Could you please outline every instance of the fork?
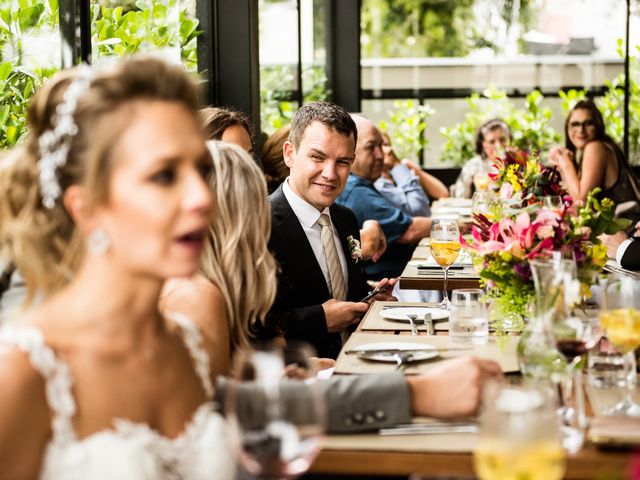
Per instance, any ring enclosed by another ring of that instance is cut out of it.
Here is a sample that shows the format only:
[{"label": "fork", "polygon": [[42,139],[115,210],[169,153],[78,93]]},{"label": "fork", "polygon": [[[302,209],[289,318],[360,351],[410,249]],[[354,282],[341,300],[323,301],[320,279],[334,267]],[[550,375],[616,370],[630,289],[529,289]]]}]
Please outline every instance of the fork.
[{"label": "fork", "polygon": [[393,358],[395,359],[396,363],[396,370],[402,370],[405,364],[413,359],[413,353],[409,352],[398,352],[393,354]]},{"label": "fork", "polygon": [[411,326],[412,334],[412,335],[416,336],[420,334],[416,326],[415,322],[417,319],[417,315],[415,314],[407,314],[407,319],[408,317]]}]

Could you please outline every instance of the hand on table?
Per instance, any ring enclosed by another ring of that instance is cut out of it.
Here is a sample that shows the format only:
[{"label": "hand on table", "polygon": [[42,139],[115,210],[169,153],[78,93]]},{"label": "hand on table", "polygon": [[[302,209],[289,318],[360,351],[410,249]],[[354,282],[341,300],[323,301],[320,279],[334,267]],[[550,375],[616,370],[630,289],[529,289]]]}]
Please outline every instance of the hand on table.
[{"label": "hand on table", "polygon": [[430,416],[442,418],[451,418],[471,416],[477,414],[481,403],[483,390],[488,381],[502,380],[502,373],[499,365],[493,361],[471,357],[462,357],[443,362],[437,367],[423,375],[407,378],[411,394],[412,414],[417,415]]}]

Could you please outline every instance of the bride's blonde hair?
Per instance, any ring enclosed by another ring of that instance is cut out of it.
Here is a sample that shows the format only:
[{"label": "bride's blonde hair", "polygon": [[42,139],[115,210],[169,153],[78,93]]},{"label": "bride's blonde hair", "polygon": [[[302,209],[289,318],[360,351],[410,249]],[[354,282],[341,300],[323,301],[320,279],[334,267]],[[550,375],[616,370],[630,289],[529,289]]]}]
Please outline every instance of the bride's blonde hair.
[{"label": "bride's blonde hair", "polygon": [[[64,93],[79,75],[78,69],[69,69],[61,72],[47,82],[34,97],[28,112],[28,136],[23,146],[19,147],[15,161],[0,178],[0,243],[5,261],[12,261],[24,277],[28,289],[27,304],[38,290],[48,295],[65,285],[77,269],[84,250],[82,237],[59,195],[51,209],[44,206],[40,182],[40,154],[39,139],[43,133],[52,130],[56,108],[64,102]],[[91,194],[88,208],[107,202],[110,175],[115,161],[112,152],[119,136],[128,126],[133,116],[130,111],[138,101],[156,100],[182,103],[196,116],[199,103],[197,90],[193,81],[180,67],[169,65],[157,59],[139,57],[122,61],[112,68],[94,75],[87,89],[79,93],[72,118],[77,130],[68,136],[69,151],[64,164],[54,169],[55,177],[62,192],[71,185],[84,185]]]},{"label": "bride's blonde hair", "polygon": [[215,141],[207,143],[212,156],[213,170],[211,185],[214,196],[214,211],[201,261],[201,273],[220,288],[226,303],[226,308],[230,323],[231,341],[234,348],[249,345],[251,326],[257,321],[264,322],[266,315],[274,301],[276,293],[276,263],[267,246],[271,228],[271,218],[265,180],[261,170],[250,155],[238,146]]}]

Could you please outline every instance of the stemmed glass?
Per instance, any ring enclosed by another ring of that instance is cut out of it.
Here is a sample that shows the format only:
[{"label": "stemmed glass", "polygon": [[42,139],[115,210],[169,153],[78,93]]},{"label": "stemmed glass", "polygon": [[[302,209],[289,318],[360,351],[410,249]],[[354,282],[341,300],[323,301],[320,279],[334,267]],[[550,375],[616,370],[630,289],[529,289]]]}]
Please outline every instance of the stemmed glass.
[{"label": "stemmed glass", "polygon": [[306,472],[322,447],[325,424],[325,409],[324,394],[316,379],[314,366],[310,362],[314,350],[305,344],[298,344],[288,347],[275,344],[266,344],[255,348],[240,350],[235,356],[232,379],[228,389],[225,408],[241,464],[249,473],[263,479],[292,479]]},{"label": "stemmed glass", "polygon": [[637,382],[635,351],[640,345],[640,280],[629,277],[610,278],[602,292],[600,321],[611,344],[623,354],[627,371],[625,398],[604,414],[611,415],[623,415],[635,417],[640,417],[640,406],[632,400],[632,394]]},{"label": "stemmed glass", "polygon": [[441,308],[449,309],[450,303],[448,296],[448,269],[457,260],[460,250],[460,235],[457,220],[451,219],[433,219],[432,223],[430,239],[430,247],[431,253],[436,261],[444,269],[444,288],[443,299],[440,304]]}]

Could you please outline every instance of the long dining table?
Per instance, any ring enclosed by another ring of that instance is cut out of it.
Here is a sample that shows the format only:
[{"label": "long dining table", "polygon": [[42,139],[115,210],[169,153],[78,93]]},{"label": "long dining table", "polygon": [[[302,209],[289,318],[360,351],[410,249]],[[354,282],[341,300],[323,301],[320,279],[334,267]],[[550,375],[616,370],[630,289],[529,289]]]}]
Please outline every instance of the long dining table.
[{"label": "long dining table", "polygon": [[[375,432],[355,435],[329,435],[323,449],[310,470],[309,479],[350,478],[402,478],[414,473],[422,475],[422,479],[436,478],[459,479],[475,478],[472,453],[478,434],[473,433],[385,436]],[[447,321],[437,321],[435,335],[427,335],[425,328],[418,328],[420,335],[411,335],[409,323],[388,320],[382,317],[384,310],[393,307],[406,308],[429,305],[425,304],[398,302],[375,302],[345,345],[337,361],[334,374],[348,374],[391,371],[395,368],[393,364],[375,364],[363,361],[359,363],[353,355],[347,355],[345,351],[373,341],[384,342],[409,342],[445,346],[449,345]],[[601,448],[586,439],[584,446],[575,454],[567,455],[565,479],[626,479],[633,456],[629,449]],[[499,363],[507,376],[519,378],[515,348],[519,337],[513,336],[506,339],[490,338],[487,344],[467,350],[455,348],[443,357],[474,355],[494,359]],[[604,400],[616,401],[621,392],[604,389],[587,388],[587,414],[592,416],[597,413],[594,404],[601,410]],[[433,362],[426,362],[423,366],[405,370],[405,374],[421,373],[429,369]],[[637,399],[640,400],[640,392],[636,392]]]}]

